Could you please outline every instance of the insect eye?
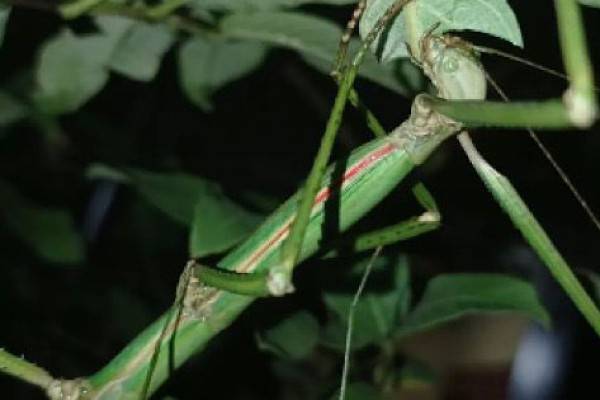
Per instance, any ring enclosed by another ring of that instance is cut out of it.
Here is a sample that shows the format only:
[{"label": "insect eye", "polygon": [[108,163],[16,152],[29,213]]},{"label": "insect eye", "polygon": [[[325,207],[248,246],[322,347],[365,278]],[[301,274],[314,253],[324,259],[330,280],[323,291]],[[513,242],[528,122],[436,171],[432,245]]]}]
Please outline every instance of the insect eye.
[{"label": "insect eye", "polygon": [[457,71],[459,67],[459,62],[457,58],[452,56],[446,56],[442,64],[443,71],[446,73],[452,73]]}]

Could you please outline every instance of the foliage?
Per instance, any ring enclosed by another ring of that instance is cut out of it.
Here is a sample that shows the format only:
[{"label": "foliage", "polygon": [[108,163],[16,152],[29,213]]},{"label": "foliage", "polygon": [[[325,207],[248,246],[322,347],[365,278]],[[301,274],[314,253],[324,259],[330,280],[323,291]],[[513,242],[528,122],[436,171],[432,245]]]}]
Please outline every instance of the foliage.
[{"label": "foliage", "polygon": [[[76,280],[82,297],[61,299],[66,305],[80,302],[79,313],[98,316],[37,322],[33,310],[31,320],[21,320],[18,335],[25,336],[46,322],[41,332],[58,331],[69,340],[48,361],[62,352],[76,354],[85,348],[93,362],[68,360],[74,367],[65,371],[76,377],[98,368],[132,338],[122,336],[138,330],[174,300],[175,283],[188,257],[212,262],[251,235],[263,218],[301,182],[315,145],[302,145],[311,117],[320,120],[309,128],[316,142],[323,117],[328,111],[333,87],[327,75],[333,63],[351,0],[191,0],[162,18],[149,18],[154,2],[108,0],[71,22],[0,4],[0,51],[16,52],[14,62],[2,57],[3,78],[0,87],[0,144],[5,148],[0,176],[1,236],[5,263],[24,267],[7,270],[5,281],[16,287],[0,294],[1,304],[32,301],[37,286],[16,281],[53,274],[51,281]],[[483,261],[447,266],[430,250],[415,249],[410,257],[396,245],[376,261],[374,275],[356,310],[352,353],[367,362],[353,373],[347,399],[378,398],[386,383],[413,379],[428,367],[417,368],[395,348],[405,339],[469,315],[517,313],[550,327],[550,318],[531,283],[513,274],[491,273]],[[271,382],[300,391],[298,382],[320,382],[306,398],[322,398],[335,392],[348,327],[347,314],[366,259],[360,254],[333,260],[311,259],[312,272],[301,270],[297,296],[282,305],[270,300],[249,309],[245,324],[233,325],[244,338],[238,343],[227,336],[211,350],[217,353],[224,347],[250,346],[248,338],[255,334],[257,347],[269,354],[267,362],[251,348],[240,351],[268,365],[249,376],[269,373]],[[458,1],[420,0],[415,11],[421,15],[418,32],[473,31],[488,34],[522,48],[524,40],[512,9],[505,0]],[[410,62],[405,21],[400,16],[386,33],[386,43],[375,42],[361,69],[359,87],[380,97],[393,100],[427,89],[422,72]],[[24,56],[13,48],[28,21],[45,21],[32,41],[36,51]],[[358,29],[363,39],[392,1],[372,1]],[[400,219],[396,205],[386,204],[358,229],[363,230],[389,218]],[[438,173],[451,155],[447,153],[425,166],[426,175]],[[316,359],[328,359],[332,366],[319,377],[311,372]],[[212,364],[224,362],[205,352],[200,367],[209,377]],[[429,262],[441,268],[433,273],[414,270]],[[370,375],[372,366],[386,370],[380,380]],[[101,277],[97,287],[85,283],[87,276]],[[357,37],[349,42],[352,55],[361,44]],[[496,260],[502,249],[486,242]],[[300,96],[310,97],[311,108],[302,108]],[[94,329],[105,329],[106,339],[95,338]],[[346,139],[352,143],[369,140],[368,135]],[[477,217],[464,225],[482,229]],[[106,298],[98,294],[99,285],[109,287]],[[599,7],[598,1],[580,0],[582,4]],[[394,102],[392,121],[401,120]],[[399,195],[393,199],[406,206],[409,202]],[[300,117],[288,117],[295,106]],[[240,387],[254,386],[240,378]],[[278,157],[292,160],[278,165]],[[289,147],[279,154],[278,145]]]}]

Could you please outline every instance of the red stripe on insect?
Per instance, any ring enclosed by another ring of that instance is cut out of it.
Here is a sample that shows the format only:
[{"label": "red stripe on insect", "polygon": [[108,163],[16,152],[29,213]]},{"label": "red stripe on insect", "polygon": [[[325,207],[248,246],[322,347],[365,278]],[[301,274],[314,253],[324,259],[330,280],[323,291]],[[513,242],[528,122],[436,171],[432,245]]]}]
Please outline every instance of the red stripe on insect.
[{"label": "red stripe on insect", "polygon": [[[393,144],[388,144],[385,146],[376,150],[346,171],[341,181],[341,187],[346,184],[362,171],[377,161],[378,161],[392,152],[397,149]],[[314,205],[317,205],[325,201],[330,197],[331,191],[329,187],[325,187],[316,195]]]},{"label": "red stripe on insect", "polygon": [[[389,143],[381,148],[377,149],[365,157],[346,171],[341,181],[341,187],[347,184],[361,172],[370,166],[388,155],[399,148]],[[247,272],[252,269],[257,262],[266,254],[268,250],[272,248],[286,237],[289,232],[293,215],[269,240],[254,253],[246,263],[236,268],[236,271],[242,273]],[[325,187],[316,195],[313,207],[318,206],[326,201],[331,196],[331,191],[329,187]]]}]

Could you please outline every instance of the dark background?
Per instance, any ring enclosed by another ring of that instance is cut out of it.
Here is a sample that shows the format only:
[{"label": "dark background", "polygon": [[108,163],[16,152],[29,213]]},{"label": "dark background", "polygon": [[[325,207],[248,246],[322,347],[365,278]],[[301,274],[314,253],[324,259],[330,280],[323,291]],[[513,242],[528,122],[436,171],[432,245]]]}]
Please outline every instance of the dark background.
[{"label": "dark background", "polygon": [[[182,170],[220,182],[230,196],[244,204],[246,192],[262,193],[279,201],[290,195],[309,170],[336,90],[331,80],[306,66],[294,52],[273,50],[260,70],[216,93],[214,113],[205,114],[186,100],[177,83],[174,50],[165,56],[159,75],[151,84],[141,84],[113,75],[108,86],[78,113],[61,119],[65,135],[60,141],[46,141],[35,128],[25,125],[3,139],[0,148],[0,177],[15,183],[24,194],[40,203],[70,208],[83,227],[89,202],[105,189],[83,178],[84,169],[94,161],[161,171]],[[187,232],[125,188],[117,188],[109,213],[97,236],[90,238],[86,265],[68,268],[43,263],[8,232],[0,228],[1,265],[0,294],[0,345],[50,370],[54,376],[74,377],[90,374],[103,365],[173,301],[174,288],[187,256]],[[400,247],[414,257],[413,270],[418,282],[440,272],[487,271],[519,273],[535,280],[572,346],[570,361],[565,364],[563,398],[574,398],[576,391],[596,390],[593,362],[599,354],[597,340],[543,273],[543,269],[523,256],[523,240],[481,184],[456,141],[451,139],[413,178],[423,180],[441,205],[443,228]],[[509,177],[574,268],[598,270],[599,233],[525,131],[482,130],[472,133],[480,150],[496,168]],[[282,302],[262,301],[254,305],[201,356],[190,361],[160,391],[184,399],[218,392],[222,398],[277,398],[278,388],[269,372],[269,358],[255,350],[252,332],[268,315],[315,301],[301,291]],[[542,139],[596,212],[600,211],[600,188],[598,184],[600,140],[597,126],[586,132],[577,131],[540,133]],[[16,7],[11,16],[0,58],[0,80],[32,67],[39,44],[63,23],[51,13]],[[526,51],[516,50],[498,40],[478,35],[467,35],[472,41],[513,52],[552,68],[562,69],[553,10],[549,2],[513,2],[525,39]],[[567,83],[500,57],[484,55],[484,64],[512,99],[538,99],[560,96]],[[407,116],[409,101],[370,83],[360,82],[357,87],[366,102],[390,130]],[[410,215],[417,209],[404,184],[362,225],[364,229],[389,223]],[[336,151],[338,157],[371,137],[355,112],[348,113]],[[38,390],[0,374],[0,390],[4,398],[41,398]],[[600,11],[585,9],[588,37],[594,65],[599,65]],[[350,9],[311,7],[343,23],[350,13]],[[239,376],[235,385],[218,386],[218,376]],[[312,278],[307,267],[300,272],[299,287]],[[240,373],[253,364],[255,374]]]}]

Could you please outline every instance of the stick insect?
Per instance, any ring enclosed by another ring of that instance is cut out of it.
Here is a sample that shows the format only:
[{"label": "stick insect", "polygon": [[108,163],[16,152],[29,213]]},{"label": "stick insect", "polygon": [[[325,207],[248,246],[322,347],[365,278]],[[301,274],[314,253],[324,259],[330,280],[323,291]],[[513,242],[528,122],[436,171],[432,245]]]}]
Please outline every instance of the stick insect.
[{"label": "stick insect", "polygon": [[[104,368],[85,380],[55,382],[50,393],[78,393],[94,399],[135,398],[154,392],[169,376],[171,371],[203,347],[219,332],[229,325],[256,297],[268,295],[281,296],[293,290],[292,275],[294,267],[319,250],[325,203],[336,189],[340,194],[339,229],[344,231],[377,204],[416,167],[422,163],[447,139],[456,135],[480,177],[594,329],[600,334],[600,313],[508,180],[497,172],[479,155],[465,129],[478,126],[523,127],[554,129],[570,126],[587,128],[596,120],[596,101],[579,8],[575,0],[555,0],[565,65],[571,84],[562,99],[543,102],[506,103],[484,101],[486,94],[485,72],[475,56],[451,38],[437,36],[427,26],[407,43],[414,58],[437,89],[437,96],[422,94],[416,97],[413,103],[411,116],[392,132],[360,147],[351,154],[341,180],[334,180],[331,169],[326,169],[335,134],[339,127],[347,100],[361,107],[353,85],[359,67],[370,45],[401,11],[410,20],[414,17],[414,4],[420,0],[397,0],[381,17],[350,64],[341,66],[335,75],[339,89],[315,163],[304,187],[272,214],[248,240],[224,258],[215,268],[203,266],[192,260],[183,274],[174,306],[141,334]],[[375,247],[433,229],[439,224],[438,208],[421,185],[414,192],[426,211],[423,215],[358,239],[355,244],[358,250]],[[369,113],[371,127],[381,134],[381,127]],[[345,60],[345,47],[341,46],[339,60]]]},{"label": "stick insect", "polygon": [[[439,37],[431,35],[432,29],[410,46],[413,56],[437,89],[439,97],[421,95],[416,98],[408,126],[401,125],[387,141],[397,140],[396,147],[404,148],[412,159],[412,164],[419,165],[429,154],[430,148],[422,154],[409,148],[417,137],[435,138],[426,145],[417,144],[425,148],[430,144],[436,146],[448,136],[460,131],[458,138],[474,167],[490,191],[529,241],[592,325],[597,328],[599,314],[566,264],[554,249],[552,244],[509,182],[495,171],[478,153],[464,128],[483,126],[514,127],[555,129],[570,126],[584,128],[590,126],[596,118],[595,94],[588,62],[572,51],[573,45],[564,45],[565,62],[572,83],[562,99],[538,103],[507,104],[480,101],[486,98],[486,74],[465,42],[450,36]],[[199,265],[197,273],[199,279],[213,286],[248,295],[282,295],[291,291],[291,271],[301,257],[302,245],[315,205],[325,194],[319,192],[320,188],[328,188],[331,182],[321,185],[334,136],[343,113],[344,104],[352,92],[351,87],[366,48],[395,15],[409,2],[397,1],[389,8],[365,39],[365,44],[339,81],[340,89],[318,154],[300,199],[297,213],[286,224],[289,234],[279,232],[277,239],[283,242],[278,262],[269,268],[267,274],[240,275],[223,273]],[[584,43],[583,33],[576,29],[568,30],[562,25],[572,10],[562,2],[556,2],[563,43]],[[354,29],[355,21],[366,6],[360,3],[347,29]],[[348,32],[342,40],[338,61],[344,60]],[[249,268],[242,268],[237,272],[248,272]],[[431,133],[438,129],[444,134]],[[336,68],[334,76],[340,75]]]}]

